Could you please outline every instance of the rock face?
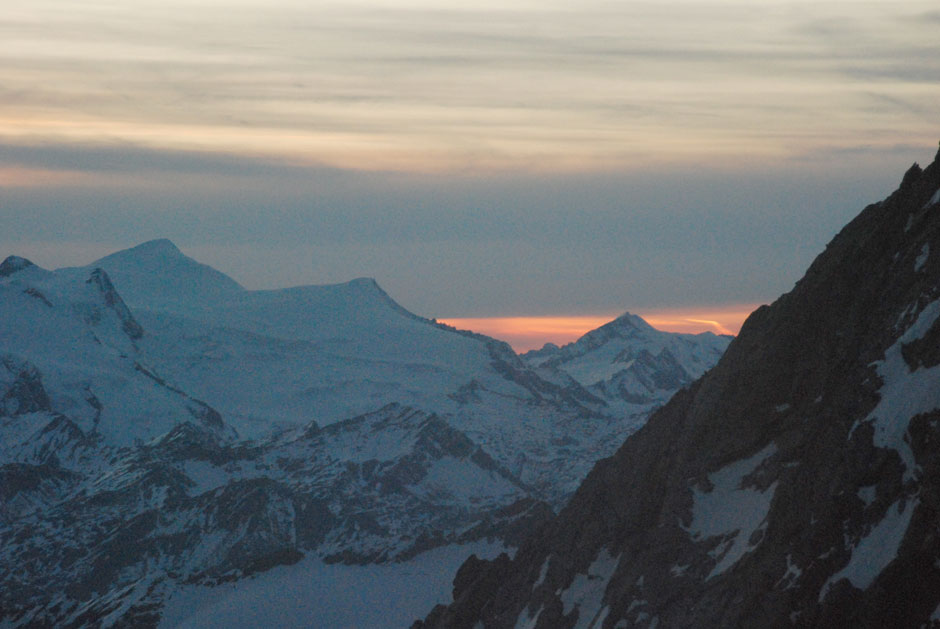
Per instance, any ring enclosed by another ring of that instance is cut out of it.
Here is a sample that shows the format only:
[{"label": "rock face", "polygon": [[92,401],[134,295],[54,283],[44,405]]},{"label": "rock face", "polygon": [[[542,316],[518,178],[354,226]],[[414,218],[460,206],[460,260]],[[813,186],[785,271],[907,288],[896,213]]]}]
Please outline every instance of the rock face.
[{"label": "rock face", "polygon": [[611,458],[599,462],[561,514],[530,537],[513,560],[467,562],[455,581],[455,603],[435,609],[423,624],[432,627],[731,627],[804,626],[915,627],[940,619],[940,279],[940,161],[925,169],[913,166],[890,198],[868,207],[833,239],[792,291],[753,313],[716,367],[666,405]]},{"label": "rock face", "polygon": [[134,318],[121,297],[116,291],[107,274],[101,268],[95,268],[91,273],[86,283],[95,286],[101,293],[103,300],[107,307],[113,310],[122,324],[122,328],[129,337],[134,340],[140,339],[143,335],[143,330]]}]

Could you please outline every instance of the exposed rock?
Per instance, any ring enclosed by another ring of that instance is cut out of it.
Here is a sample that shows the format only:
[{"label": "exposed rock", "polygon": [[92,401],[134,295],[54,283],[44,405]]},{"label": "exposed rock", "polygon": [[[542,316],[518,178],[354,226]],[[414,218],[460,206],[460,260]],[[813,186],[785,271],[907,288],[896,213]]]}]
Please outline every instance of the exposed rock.
[{"label": "exposed rock", "polygon": [[940,372],[937,351],[937,322],[940,317],[940,260],[925,251],[940,251],[940,211],[928,202],[940,187],[940,161],[924,169],[911,167],[898,190],[883,202],[869,206],[834,238],[791,292],[753,313],[716,367],[669,402],[610,459],[599,462],[559,516],[527,540],[512,562],[469,562],[458,575],[460,595],[450,607],[433,610],[423,627],[611,627],[922,626],[938,616],[940,573]]},{"label": "exposed rock", "polygon": [[16,573],[0,573],[0,618],[24,619],[35,625],[94,625],[110,613],[135,626],[153,626],[168,593],[184,584],[216,585],[296,561],[311,554],[326,561],[358,564],[406,560],[438,546],[490,539],[514,543],[553,515],[550,506],[532,497],[527,488],[462,433],[434,415],[391,404],[379,411],[318,429],[300,428],[283,432],[262,443],[233,443],[202,422],[184,422],[150,442],[115,450],[84,434],[66,417],[58,414],[26,441],[5,453],[21,461],[0,466],[0,564],[21,566]]},{"label": "exposed rock", "polygon": [[16,256],[8,256],[0,265],[0,277],[8,277],[19,271],[35,265],[30,260]]},{"label": "exposed rock", "polygon": [[[27,362],[17,360],[10,356],[5,356],[0,361],[0,368],[5,369],[8,375],[12,377],[12,382],[8,385],[0,398],[0,417],[7,416],[15,416],[29,413],[52,410],[49,397],[42,383],[42,376],[36,367]],[[4,387],[4,377],[0,381],[0,387]]]},{"label": "exposed rock", "polygon": [[143,329],[133,316],[121,297],[117,292],[105,271],[100,268],[95,268],[91,273],[87,282],[97,287],[100,291],[107,307],[113,310],[121,322],[123,331],[133,340],[140,339],[143,335]]}]

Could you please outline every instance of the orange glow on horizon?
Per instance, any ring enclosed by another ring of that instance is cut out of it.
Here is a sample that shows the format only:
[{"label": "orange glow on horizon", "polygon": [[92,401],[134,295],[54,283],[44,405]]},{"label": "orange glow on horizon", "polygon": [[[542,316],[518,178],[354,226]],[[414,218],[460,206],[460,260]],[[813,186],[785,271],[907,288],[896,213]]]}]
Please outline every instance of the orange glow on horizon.
[{"label": "orange glow on horizon", "polygon": [[[457,328],[470,330],[506,341],[519,353],[540,348],[546,343],[551,342],[560,345],[575,341],[586,333],[611,321],[620,315],[612,314],[599,315],[445,318],[438,321]],[[705,332],[733,335],[738,333],[744,321],[760,304],[732,304],[723,306],[659,309],[640,311],[636,313],[654,327],[663,331],[695,334]]]},{"label": "orange glow on horizon", "polygon": [[519,353],[540,348],[548,341],[561,345],[575,340],[587,332],[615,319],[617,315],[593,315],[579,316],[526,316],[504,317],[456,318],[437,319],[443,323],[461,329],[465,329],[484,334],[507,342]]},{"label": "orange glow on horizon", "polygon": [[732,304],[720,306],[704,307],[662,309],[638,312],[649,324],[658,329],[669,332],[692,333],[699,333],[709,331],[717,334],[734,335],[738,333],[746,318],[761,304]]},{"label": "orange glow on horizon", "polygon": [[64,186],[69,185],[73,186],[97,182],[89,182],[94,177],[84,173],[73,171],[23,167],[15,166],[0,166],[0,188],[27,188]]}]

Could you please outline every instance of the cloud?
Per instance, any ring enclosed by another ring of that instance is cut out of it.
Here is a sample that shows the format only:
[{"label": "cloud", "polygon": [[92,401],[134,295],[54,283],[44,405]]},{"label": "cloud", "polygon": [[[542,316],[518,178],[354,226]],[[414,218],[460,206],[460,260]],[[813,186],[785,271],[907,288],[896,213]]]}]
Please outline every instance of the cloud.
[{"label": "cloud", "polygon": [[[516,3],[502,7],[396,2],[319,5],[284,1],[270,2],[157,4],[142,1],[92,5],[50,0],[6,12],[0,21],[4,45],[0,50],[0,134],[10,137],[55,137],[87,142],[112,138],[162,148],[278,154],[350,168],[378,170],[585,170],[636,165],[650,159],[675,163],[700,159],[765,158],[789,153],[821,133],[829,144],[843,144],[883,127],[912,140],[924,119],[907,107],[872,109],[862,84],[874,81],[902,102],[924,105],[938,100],[938,42],[923,15],[934,9],[929,2],[882,5],[783,2],[571,3]],[[832,125],[821,112],[837,112],[838,124]],[[777,136],[789,138],[788,146],[771,145]],[[920,94],[908,89],[916,81]]]},{"label": "cloud", "polygon": [[11,6],[0,18],[0,246],[29,256],[27,244],[56,264],[81,263],[54,252],[118,248],[165,235],[253,287],[336,281],[371,274],[408,307],[431,316],[553,313],[576,306],[587,313],[692,303],[760,301],[785,291],[836,230],[866,204],[886,196],[913,159],[929,159],[940,130],[931,114],[940,98],[939,53],[932,2],[876,3],[704,0],[668,3],[567,1],[473,4],[394,0],[323,4],[296,0],[90,3],[44,0]]},{"label": "cloud", "polygon": [[47,141],[38,143],[26,143],[0,142],[0,166],[13,166],[93,173],[136,173],[221,175],[236,177],[271,176],[299,176],[319,172],[334,177],[341,176],[342,170],[318,164],[298,164],[280,156],[257,156],[217,152],[157,148],[121,143],[109,144]]}]

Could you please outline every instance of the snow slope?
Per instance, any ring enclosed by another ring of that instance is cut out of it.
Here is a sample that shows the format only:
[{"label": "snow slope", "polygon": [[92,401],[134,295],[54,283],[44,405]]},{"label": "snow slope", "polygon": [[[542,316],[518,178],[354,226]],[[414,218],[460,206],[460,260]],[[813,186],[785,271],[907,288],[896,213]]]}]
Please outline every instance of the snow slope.
[{"label": "snow slope", "polygon": [[559,370],[572,378],[609,404],[609,413],[637,413],[644,409],[648,412],[664,403],[678,389],[691,383],[717,362],[731,340],[729,336],[719,336],[709,332],[694,335],[663,332],[652,327],[639,316],[626,313],[613,321],[560,348],[551,344],[521,356],[525,363],[539,369],[540,375],[551,377],[549,369]]},{"label": "snow slope", "polygon": [[[556,366],[529,367],[504,342],[423,319],[401,308],[372,280],[269,291],[247,291],[222,274],[185,256],[170,241],[152,241],[84,266],[48,272],[14,256],[0,263],[0,565],[19,566],[17,572],[0,573],[0,623],[50,625],[193,623],[254,605],[283,579],[327,579],[353,573],[368,581],[378,575],[415,575],[429,589],[395,612],[418,617],[425,603],[443,602],[444,573],[418,574],[443,556],[451,567],[460,551],[450,547],[486,541],[510,546],[561,506],[596,460],[611,454],[624,437],[644,422],[651,403],[616,407]],[[306,568],[284,568],[260,590],[244,578],[298,562]],[[336,621],[369,625],[378,615],[348,616],[349,608]],[[293,622],[309,608],[300,605],[283,612]]]},{"label": "snow slope", "polygon": [[[591,392],[562,370],[547,365],[534,370],[501,341],[452,328],[414,315],[397,304],[371,279],[360,278],[343,284],[260,291],[241,290],[234,282],[183,255],[168,242],[156,240],[96,261],[113,275],[119,291],[138,297],[128,301],[148,333],[139,343],[142,352],[170,383],[215,407],[243,438],[260,438],[274,427],[300,426],[314,419],[323,426],[394,402],[436,413],[480,443],[504,466],[557,505],[563,502],[596,459],[611,454],[623,437],[640,426],[652,408],[661,403],[667,386],[681,387],[681,381],[661,382],[656,397],[631,404]],[[718,358],[684,341],[674,344],[680,356],[705,360]],[[175,288],[183,280],[201,286],[205,292],[194,296]],[[674,336],[649,329],[648,336]],[[156,277],[165,272],[176,274],[168,280]]]},{"label": "snow slope", "polygon": [[74,269],[54,273],[29,265],[0,277],[0,389],[6,392],[1,417],[33,412],[65,415],[85,433],[103,439],[111,445],[128,445],[138,440],[146,440],[165,432],[181,421],[196,420],[220,430],[224,427],[217,414],[205,404],[167,385],[138,349],[145,332],[115,290],[106,273],[98,269]]},{"label": "snow slope", "polygon": [[408,626],[436,604],[446,604],[452,600],[452,575],[467,556],[472,554],[489,559],[504,551],[503,546],[485,541],[469,544],[455,545],[432,550],[406,563],[357,566],[326,564],[316,558],[307,558],[295,565],[278,567],[266,573],[218,587],[190,586],[183,588],[167,601],[167,612],[158,626],[162,629],[204,629],[246,626],[291,629],[347,628],[374,629]]}]

